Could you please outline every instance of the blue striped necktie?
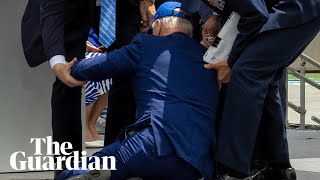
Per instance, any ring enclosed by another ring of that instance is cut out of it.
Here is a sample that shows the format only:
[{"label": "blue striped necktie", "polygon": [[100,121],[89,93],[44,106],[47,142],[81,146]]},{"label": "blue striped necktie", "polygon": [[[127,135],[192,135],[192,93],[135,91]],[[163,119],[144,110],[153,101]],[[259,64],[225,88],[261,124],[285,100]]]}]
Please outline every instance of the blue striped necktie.
[{"label": "blue striped necktie", "polygon": [[101,0],[101,13],[100,18],[99,35],[99,39],[102,45],[107,48],[115,41],[116,37],[115,27],[116,21],[116,0]]}]

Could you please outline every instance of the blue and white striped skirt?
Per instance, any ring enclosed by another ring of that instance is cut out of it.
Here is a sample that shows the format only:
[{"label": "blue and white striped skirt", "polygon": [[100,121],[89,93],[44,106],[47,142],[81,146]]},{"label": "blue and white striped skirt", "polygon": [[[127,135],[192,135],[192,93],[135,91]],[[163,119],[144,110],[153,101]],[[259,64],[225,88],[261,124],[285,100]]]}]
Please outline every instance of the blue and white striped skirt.
[{"label": "blue and white striped skirt", "polygon": [[[97,82],[93,82],[89,81],[85,86],[86,105],[87,106],[94,102],[95,101],[102,95],[108,92],[112,83],[112,79],[108,79],[101,81]],[[102,55],[100,54],[102,53],[93,52],[87,52],[86,55],[86,59],[87,59]]]}]

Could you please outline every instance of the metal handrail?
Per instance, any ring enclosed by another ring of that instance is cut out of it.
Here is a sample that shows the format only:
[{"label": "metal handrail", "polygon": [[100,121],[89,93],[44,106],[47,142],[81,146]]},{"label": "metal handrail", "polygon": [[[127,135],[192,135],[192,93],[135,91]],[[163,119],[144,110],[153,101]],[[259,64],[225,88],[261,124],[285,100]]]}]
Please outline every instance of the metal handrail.
[{"label": "metal handrail", "polygon": [[317,123],[320,124],[320,119],[314,116],[312,116],[311,119],[312,120]]},{"label": "metal handrail", "polygon": [[[300,114],[300,129],[305,129],[305,118],[307,110],[306,111],[305,104],[305,83],[307,83],[320,90],[320,85],[316,82],[306,77],[305,76],[305,66],[307,62],[311,64],[317,68],[320,69],[320,63],[314,60],[310,57],[302,53],[299,57],[301,58],[300,67],[300,72],[298,72],[294,69],[290,67],[287,68],[287,72],[300,79],[300,105],[298,106],[288,101],[288,95],[287,98],[287,107],[289,107]],[[314,116],[310,119],[319,124],[320,124],[320,119]],[[288,116],[286,116],[287,124],[288,122]],[[288,87],[288,84],[286,84],[286,87]]]},{"label": "metal handrail", "polygon": [[318,62],[314,60],[310,57],[302,53],[300,56],[302,58],[307,62],[311,64],[317,68],[320,69],[320,63],[318,63]]},{"label": "metal handrail", "polygon": [[306,114],[307,111],[299,106],[296,105],[290,102],[288,102],[288,106],[298,113],[301,114]]},{"label": "metal handrail", "polygon": [[307,83],[320,90],[320,84],[319,84],[316,82],[310,79],[305,77],[305,76],[298,72],[294,69],[290,67],[288,67],[287,70],[289,73],[298,78],[303,80]]}]

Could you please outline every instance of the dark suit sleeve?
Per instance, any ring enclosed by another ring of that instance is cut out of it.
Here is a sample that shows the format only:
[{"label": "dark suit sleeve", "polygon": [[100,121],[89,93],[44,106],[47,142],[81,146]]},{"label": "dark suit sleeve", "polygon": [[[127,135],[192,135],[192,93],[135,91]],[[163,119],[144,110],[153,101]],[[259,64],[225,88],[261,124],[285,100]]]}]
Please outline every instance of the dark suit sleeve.
[{"label": "dark suit sleeve", "polygon": [[138,34],[129,45],[123,47],[117,50],[110,52],[105,55],[103,55],[89,59],[80,61],[74,65],[71,71],[71,75],[75,78],[79,80],[94,81],[99,81],[110,78],[127,76],[134,74],[139,62],[143,49],[142,51],[141,40],[142,42],[141,34]]},{"label": "dark suit sleeve", "polygon": [[263,25],[267,22],[269,15],[267,8],[263,0],[229,0],[229,3],[232,10],[238,13],[241,17],[238,26],[239,34],[236,39],[228,59],[228,63],[231,68],[235,63],[248,44],[259,32]]},{"label": "dark suit sleeve", "polygon": [[53,56],[58,55],[65,55],[64,40],[64,17],[65,11],[64,13],[65,0],[41,0],[40,9],[40,18],[42,34],[43,44],[46,56],[49,61]]}]

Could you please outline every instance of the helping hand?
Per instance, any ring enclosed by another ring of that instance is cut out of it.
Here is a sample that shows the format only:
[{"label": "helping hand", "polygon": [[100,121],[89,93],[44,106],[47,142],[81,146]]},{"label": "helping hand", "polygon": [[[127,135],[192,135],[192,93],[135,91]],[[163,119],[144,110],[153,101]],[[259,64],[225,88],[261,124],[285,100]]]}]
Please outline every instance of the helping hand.
[{"label": "helping hand", "polygon": [[77,62],[77,59],[75,57],[72,61],[66,64],[57,64],[53,66],[53,71],[56,76],[64,83],[70,87],[82,86],[86,83],[83,81],[79,81],[75,79],[70,75],[72,66]]},{"label": "helping hand", "polygon": [[203,66],[207,69],[213,69],[217,70],[218,79],[217,77],[217,79],[219,84],[226,83],[228,83],[230,81],[231,73],[231,69],[228,64],[226,59],[222,61],[215,64],[206,64]]},{"label": "helping hand", "polygon": [[152,2],[145,0],[144,1],[140,1],[140,5],[139,8],[142,21],[141,22],[141,26],[140,31],[142,32],[146,32],[152,24],[154,16],[156,12],[156,10],[155,6]]},{"label": "helping hand", "polygon": [[219,16],[213,16],[211,17],[210,17],[204,25],[203,27],[202,34],[202,39],[201,44],[208,48],[211,44],[211,43],[213,43],[208,41],[208,37],[210,37],[215,38],[218,34],[220,30]]}]

